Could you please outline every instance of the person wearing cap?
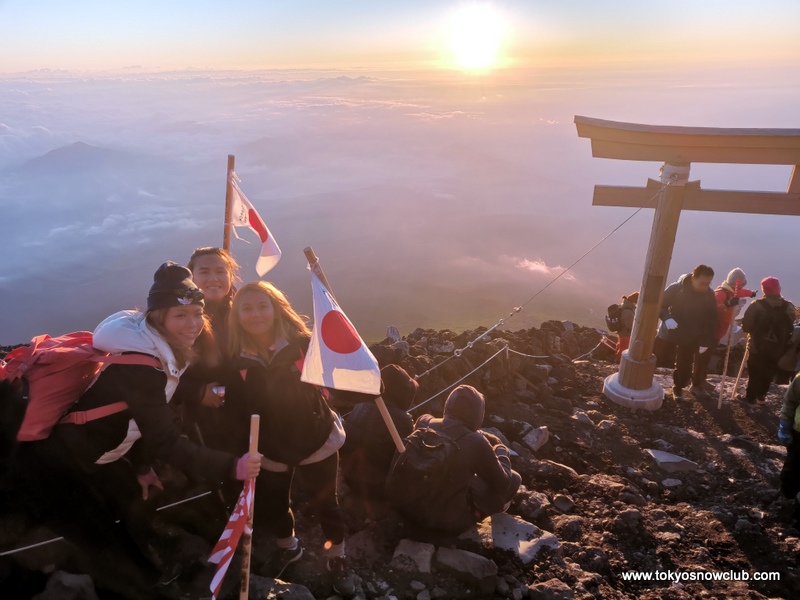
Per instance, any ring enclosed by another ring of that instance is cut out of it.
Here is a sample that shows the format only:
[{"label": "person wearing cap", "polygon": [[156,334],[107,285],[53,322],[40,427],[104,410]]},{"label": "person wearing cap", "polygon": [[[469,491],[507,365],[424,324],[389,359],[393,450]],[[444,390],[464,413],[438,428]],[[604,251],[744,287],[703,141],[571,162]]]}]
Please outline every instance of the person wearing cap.
[{"label": "person wearing cap", "polygon": [[745,312],[742,322],[743,330],[749,334],[748,348],[749,352],[747,364],[748,370],[748,382],[745,395],[739,399],[749,404],[764,403],[770,386],[778,370],[778,363],[790,345],[796,316],[796,311],[793,304],[781,296],[781,285],[777,278],[771,276],[763,279],[761,283],[764,298],[754,301]]},{"label": "person wearing cap", "polygon": [[[747,298],[754,298],[758,292],[746,288],[747,280],[745,273],[742,269],[737,267],[731,270],[723,282],[714,292],[718,314],[718,323],[715,335],[715,342],[714,347],[716,347],[729,331],[733,322]],[[697,365],[698,372],[690,391],[697,398],[707,398],[710,391],[714,391],[716,387],[707,381],[707,376],[709,364],[713,351],[709,351],[700,355]]]},{"label": "person wearing cap", "polygon": [[480,430],[485,412],[485,398],[479,391],[470,385],[460,385],[451,392],[446,401],[442,419],[436,418],[429,414],[421,415],[415,423],[415,429],[429,428],[454,440],[458,446],[451,472],[449,501],[439,506],[430,506],[430,511],[435,513],[436,529],[457,534],[486,517],[506,510],[521,484],[521,475],[512,469],[509,450],[498,438]]},{"label": "person wearing cap", "polygon": [[[99,324],[92,335],[94,348],[112,354],[136,353],[157,359],[159,367],[140,364],[111,364],[104,368],[89,389],[80,397],[46,440],[20,444],[20,461],[17,465],[21,492],[31,513],[68,539],[75,542],[92,556],[98,581],[126,598],[160,598],[163,591],[156,583],[165,582],[163,568],[171,568],[150,550],[156,535],[148,523],[152,512],[145,503],[154,488],[164,489],[151,465],[158,459],[195,478],[215,484],[225,479],[247,480],[260,473],[261,455],[234,455],[200,447],[182,435],[169,404],[182,374],[193,359],[192,346],[205,325],[202,294],[192,281],[189,269],[168,261],[157,269],[147,299],[147,311],[129,310],[114,313]],[[70,423],[69,414],[117,404],[124,403],[118,411],[82,424],[79,418]],[[119,518],[123,527],[114,523]]]},{"label": "person wearing cap", "polygon": [[[346,482],[355,492],[368,497],[381,497],[387,475],[389,471],[396,447],[389,431],[372,396],[359,393],[360,401],[346,417],[344,423],[346,435],[345,443],[341,450],[342,470]],[[390,364],[381,369],[382,391],[381,396],[384,400],[390,416],[401,438],[408,436],[413,431],[413,421],[408,412],[418,391],[419,385],[401,366]]]},{"label": "person wearing cap", "polygon": [[639,292],[637,291],[626,296],[622,296],[622,302],[620,306],[620,312],[621,328],[618,333],[618,339],[616,347],[616,362],[619,363],[622,357],[622,353],[629,348],[636,308],[639,297]]},{"label": "person wearing cap", "polygon": [[[698,265],[692,273],[681,276],[678,281],[670,285],[664,292],[660,316],[661,324],[658,334],[659,339],[674,347],[676,354],[672,393],[675,400],[684,400],[684,389],[691,381],[694,391],[700,390],[705,376],[702,366],[703,357],[714,344],[718,320],[717,306],[714,293],[710,287],[715,272],[709,265]],[[706,398],[708,393],[696,395],[698,399]]]}]

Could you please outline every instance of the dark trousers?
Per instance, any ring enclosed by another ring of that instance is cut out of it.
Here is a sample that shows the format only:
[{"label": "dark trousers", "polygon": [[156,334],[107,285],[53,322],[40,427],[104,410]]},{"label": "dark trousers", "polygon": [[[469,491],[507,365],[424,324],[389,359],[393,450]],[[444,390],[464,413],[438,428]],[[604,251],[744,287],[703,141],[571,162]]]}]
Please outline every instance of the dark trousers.
[{"label": "dark trousers", "polygon": [[794,498],[800,491],[800,434],[792,428],[792,433],[793,439],[787,448],[787,454],[786,459],[780,474],[781,490],[785,497],[790,498]]},{"label": "dark trousers", "polygon": [[88,472],[75,460],[69,449],[54,435],[44,441],[20,443],[9,474],[13,508],[26,515],[34,523],[41,524],[76,545],[90,561],[85,568],[99,585],[120,594],[122,598],[145,599],[159,597],[156,583],[160,574],[151,559],[148,548],[153,536],[149,521],[150,516],[141,499],[141,491],[131,466],[124,460],[99,466],[96,471]]},{"label": "dark trousers", "polygon": [[468,502],[478,518],[481,519],[491,515],[501,513],[508,502],[514,497],[520,486],[521,482],[521,475],[515,471],[511,471],[511,477],[507,489],[493,490],[481,479],[477,475],[472,478],[468,492]]},{"label": "dark trousers", "polygon": [[673,373],[673,386],[681,389],[686,387],[691,382],[695,385],[701,385],[705,380],[711,349],[709,348],[704,354],[700,354],[698,345],[677,345],[676,352],[676,367]]},{"label": "dark trousers", "polygon": [[312,498],[307,508],[319,516],[322,529],[328,541],[335,545],[344,542],[344,522],[337,495],[338,453],[319,462],[294,468],[290,467],[288,472],[278,473],[262,470],[256,481],[254,524],[254,531],[267,530],[279,538],[286,538],[293,535],[295,522],[292,510],[291,496],[292,484],[295,474],[299,473],[311,488]]},{"label": "dark trousers", "polygon": [[748,372],[748,381],[746,393],[746,399],[751,400],[765,397],[774,378],[778,370],[777,360],[761,353],[755,352],[751,351],[747,362]]}]

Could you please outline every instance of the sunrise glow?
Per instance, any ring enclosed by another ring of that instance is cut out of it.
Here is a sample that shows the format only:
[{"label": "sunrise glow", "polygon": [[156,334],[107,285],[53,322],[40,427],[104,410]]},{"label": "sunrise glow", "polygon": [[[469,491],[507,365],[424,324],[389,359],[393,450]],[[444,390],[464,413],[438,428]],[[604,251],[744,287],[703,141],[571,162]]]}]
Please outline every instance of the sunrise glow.
[{"label": "sunrise glow", "polygon": [[461,7],[455,15],[451,25],[450,44],[456,65],[461,68],[469,70],[485,70],[497,66],[499,58],[499,50],[504,37],[505,28],[499,14],[488,4],[470,4]]}]

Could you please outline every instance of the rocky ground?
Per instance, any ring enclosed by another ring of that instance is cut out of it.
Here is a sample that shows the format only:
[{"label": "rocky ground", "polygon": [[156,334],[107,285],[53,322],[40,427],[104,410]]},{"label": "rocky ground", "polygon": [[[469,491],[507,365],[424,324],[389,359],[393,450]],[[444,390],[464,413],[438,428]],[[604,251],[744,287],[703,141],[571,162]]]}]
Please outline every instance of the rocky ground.
[{"label": "rocky ground", "polygon": [[[399,342],[388,340],[372,348],[381,363],[397,362],[415,375],[447,359],[443,366],[421,379],[420,401],[431,396],[474,369],[507,343],[511,350],[539,358],[504,352],[467,380],[487,394],[486,427],[507,440],[514,452],[513,465],[522,475],[524,484],[506,515],[460,539],[413,529],[382,504],[367,504],[343,487],[341,495],[349,526],[348,550],[358,581],[357,597],[406,599],[485,598],[537,599],[602,598],[688,599],[697,598],[800,598],[800,532],[791,528],[792,504],[780,496],[778,475],[786,452],[775,437],[784,386],[773,386],[765,405],[753,407],[729,400],[717,411],[715,399],[674,401],[668,394],[660,411],[636,413],[607,401],[602,394],[603,379],[615,371],[611,352],[603,346],[582,358],[602,340],[598,331],[551,320],[537,329],[493,332],[456,357],[446,359],[481,332],[415,331]],[[303,512],[302,489],[298,498],[298,532],[308,549],[305,557],[283,576],[284,582],[253,576],[251,597],[328,598],[333,594],[323,574],[322,535],[312,516]],[[0,574],[6,581],[5,588],[32,595],[48,583],[53,590],[68,578],[57,569],[73,570],[75,549],[62,541],[0,559]],[[628,581],[624,575],[635,572],[745,573],[746,581]],[[199,565],[211,546],[170,522],[170,509],[159,513],[186,560]],[[47,531],[25,529],[6,514],[0,529],[0,551],[49,538]],[[207,597],[208,569],[185,576],[172,585],[176,597]],[[446,393],[415,412],[440,414]],[[236,577],[230,576],[222,596],[233,599],[238,593]],[[778,580],[755,581],[752,573],[778,572]],[[260,556],[270,553],[270,540],[258,540],[256,551]],[[659,368],[658,379],[669,390],[670,372]],[[72,598],[61,592],[39,598]]]}]

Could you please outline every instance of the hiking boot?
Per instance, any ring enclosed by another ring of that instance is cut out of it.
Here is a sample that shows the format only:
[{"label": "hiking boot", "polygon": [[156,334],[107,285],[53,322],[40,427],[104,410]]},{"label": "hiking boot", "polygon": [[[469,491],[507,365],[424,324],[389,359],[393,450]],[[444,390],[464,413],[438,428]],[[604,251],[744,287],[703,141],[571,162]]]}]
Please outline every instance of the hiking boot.
[{"label": "hiking boot", "polygon": [[295,549],[278,549],[264,570],[271,578],[277,579],[282,575],[289,565],[299,560],[303,555],[303,547],[299,540]]},{"label": "hiking boot", "polygon": [[756,404],[756,400],[742,395],[738,395],[736,399],[744,403],[749,406],[757,405]]},{"label": "hiking boot", "polygon": [[684,397],[683,388],[673,387],[672,390],[672,394],[674,399],[677,400],[684,400]]},{"label": "hiking boot", "polygon": [[333,557],[328,560],[327,565],[327,570],[331,577],[332,585],[334,592],[344,597],[352,596],[355,592],[354,574],[347,568],[346,559],[343,557]]},{"label": "hiking boot", "polygon": [[766,403],[766,397],[758,397],[756,401],[758,405],[765,405]]},{"label": "hiking boot", "polygon": [[701,385],[701,387],[709,393],[718,391],[717,390],[717,386],[707,381],[704,381]]},{"label": "hiking boot", "polygon": [[690,391],[696,400],[706,400],[710,398],[710,394],[702,386],[692,385]]}]

